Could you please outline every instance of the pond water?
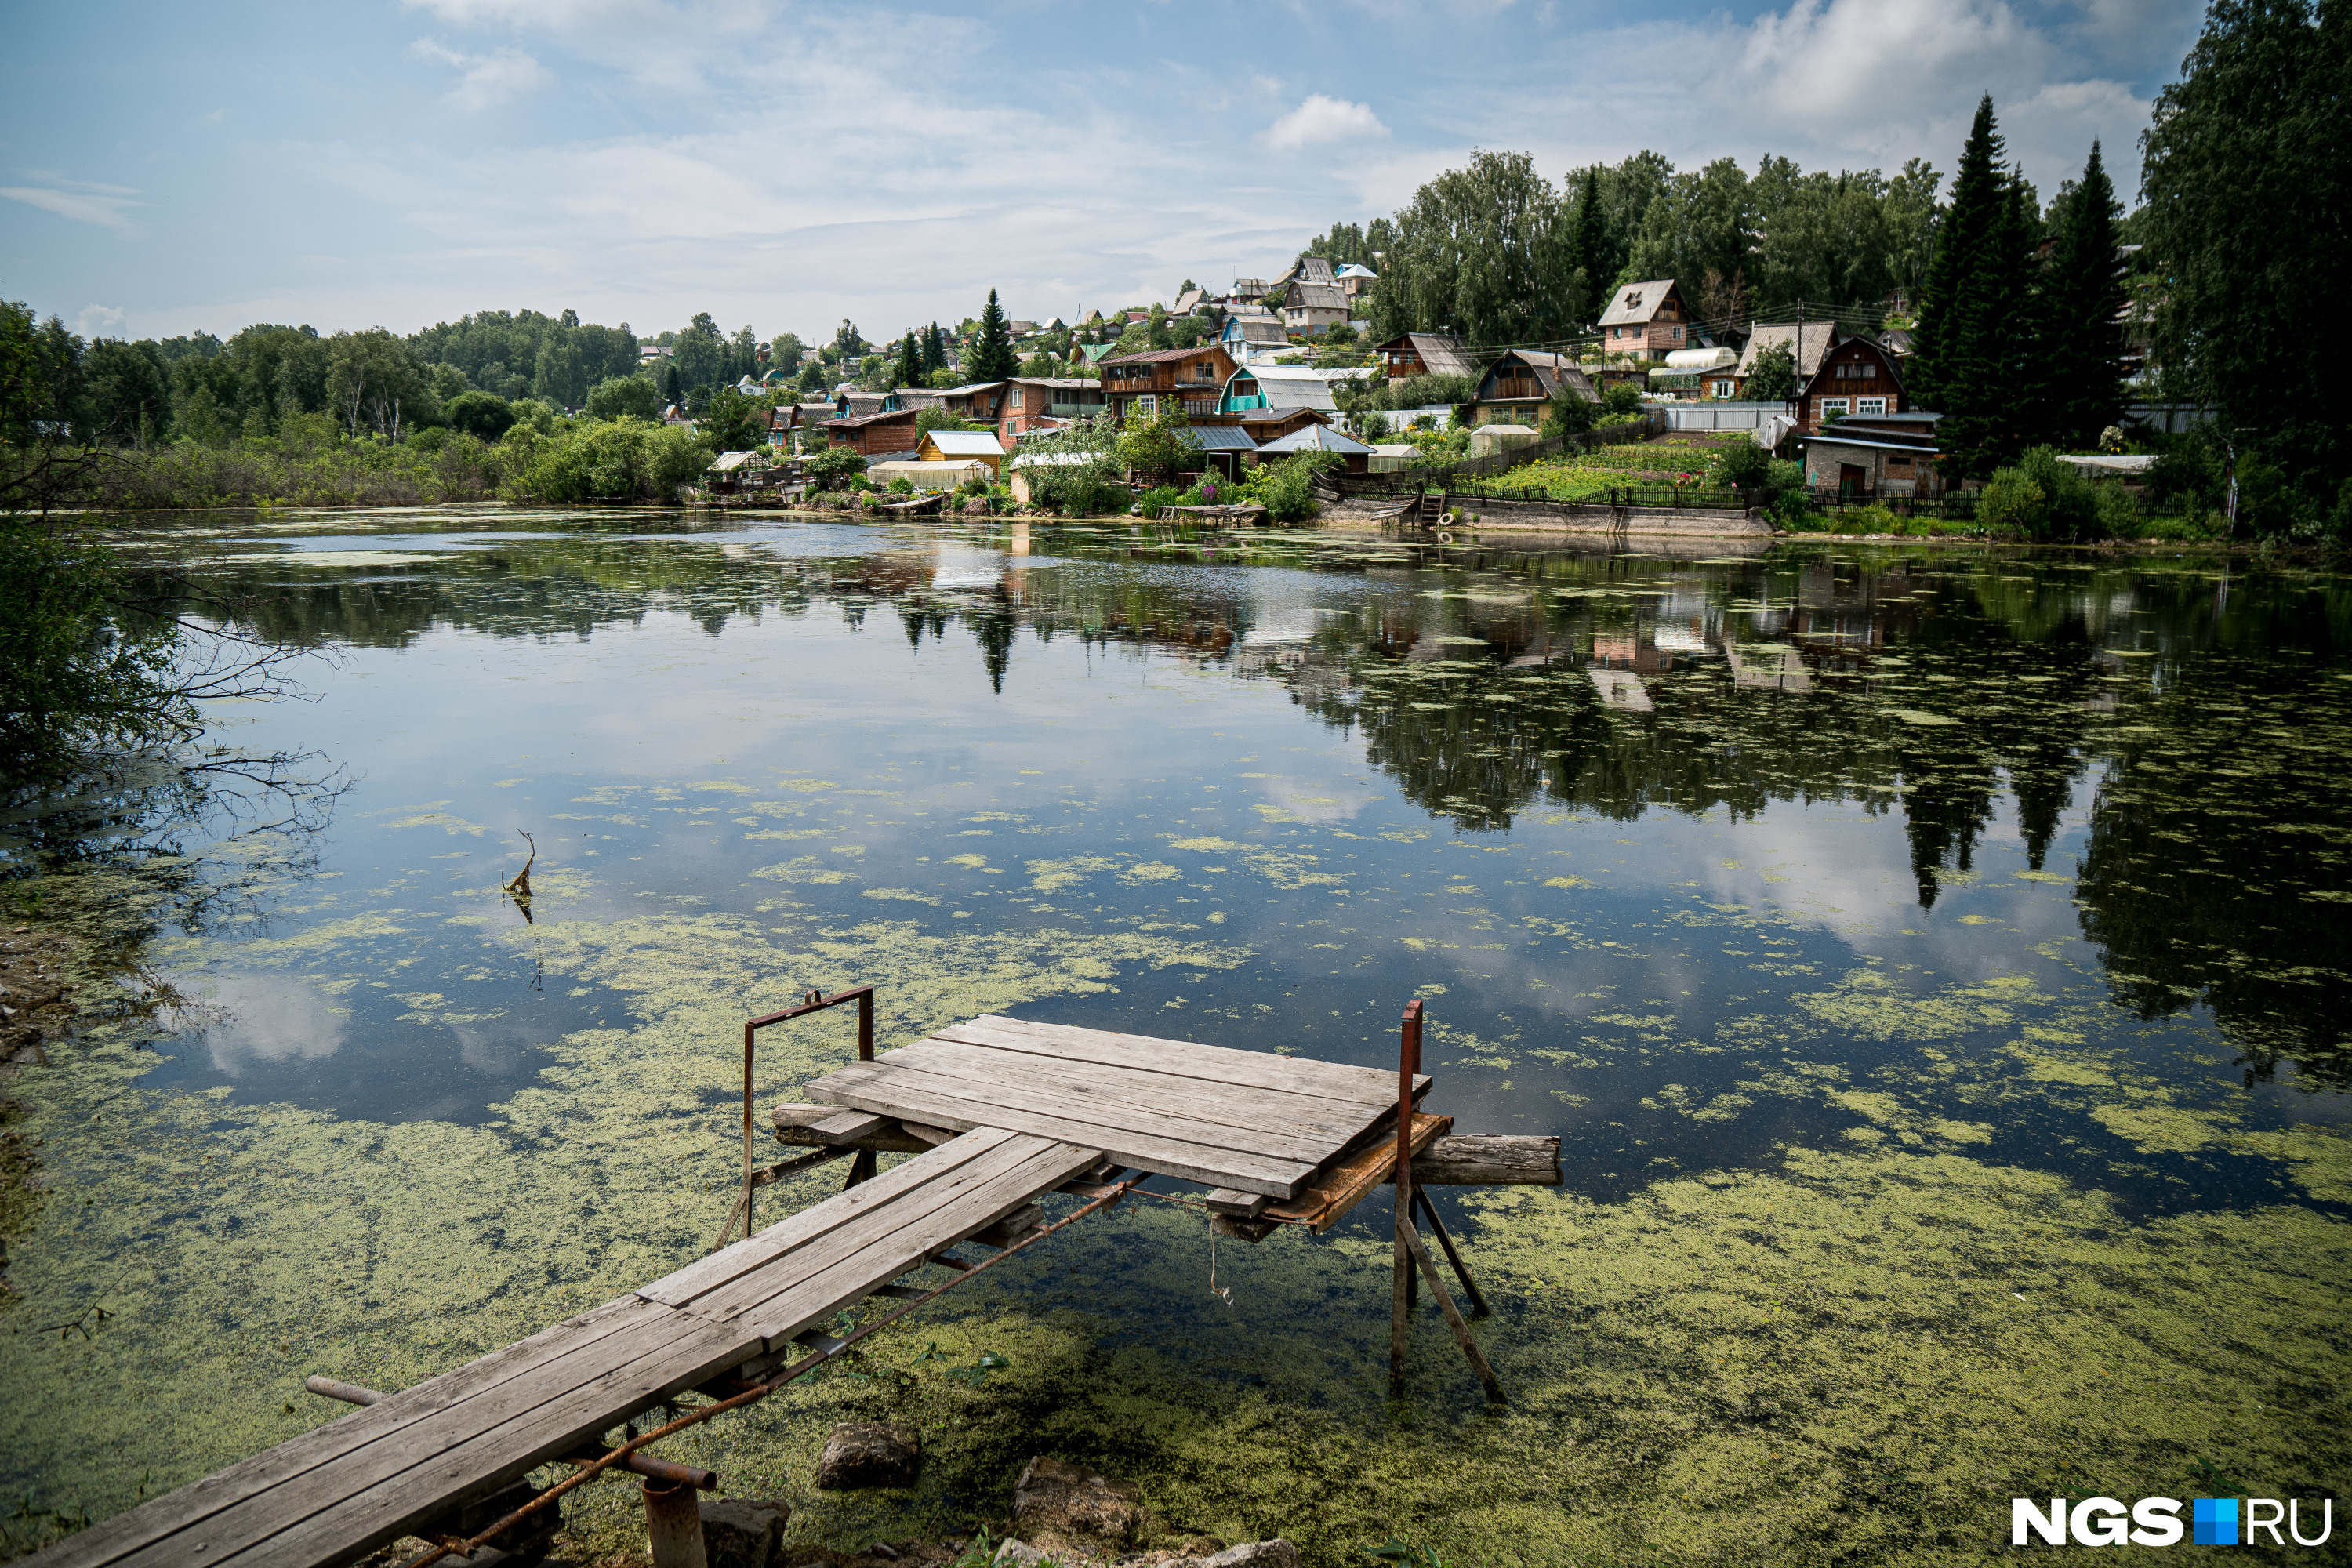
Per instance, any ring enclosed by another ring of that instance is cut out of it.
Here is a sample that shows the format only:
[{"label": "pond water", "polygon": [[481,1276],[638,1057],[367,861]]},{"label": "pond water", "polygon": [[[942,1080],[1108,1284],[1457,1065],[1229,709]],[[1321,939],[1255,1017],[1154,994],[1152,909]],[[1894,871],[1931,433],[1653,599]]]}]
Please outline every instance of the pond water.
[{"label": "pond water", "polygon": [[[117,1510],[335,1414],[299,1390],[311,1371],[397,1387],[668,1270],[708,1245],[730,1201],[737,1026],[810,986],[878,984],[883,1045],[980,1010],[1387,1066],[1404,1002],[1428,1000],[1433,1103],[1465,1131],[1559,1134],[1565,1186],[1444,1195],[1499,1310],[1486,1337],[1514,1405],[1491,1415],[1432,1316],[1405,1401],[1385,1399],[1385,1205],[1374,1202],[1327,1239],[1220,1245],[1218,1299],[1199,1215],[1136,1205],[882,1341],[863,1368],[694,1439],[741,1489],[793,1498],[796,1537],[844,1544],[1001,1513],[1020,1460],[1044,1448],[1137,1477],[1169,1529],[1289,1532],[1324,1563],[1396,1533],[1474,1560],[1948,1560],[2006,1540],[2010,1495],[2323,1495],[2344,1482],[2352,1077],[2352,582],[2223,560],[1813,546],[1696,557],[1315,534],[1195,537],[1118,527],[867,527],[807,519],[479,510],[194,519],[127,532],[131,555],[257,603],[264,628],[320,647],[309,700],[224,708],[219,738],[342,771],[307,826],[124,853],[28,817],[11,825],[18,885],[114,929],[127,1000],[168,984],[185,1006],[126,1009],[16,1084],[49,1194],[10,1254],[0,1460],[17,1544]],[[916,1493],[834,1500],[807,1487],[813,1444],[847,1409],[922,1425],[934,1455]],[[845,1058],[845,1023],[762,1045],[765,1099]],[[625,1531],[620,1487],[578,1510]],[[528,907],[500,890],[531,850],[536,846]]]}]

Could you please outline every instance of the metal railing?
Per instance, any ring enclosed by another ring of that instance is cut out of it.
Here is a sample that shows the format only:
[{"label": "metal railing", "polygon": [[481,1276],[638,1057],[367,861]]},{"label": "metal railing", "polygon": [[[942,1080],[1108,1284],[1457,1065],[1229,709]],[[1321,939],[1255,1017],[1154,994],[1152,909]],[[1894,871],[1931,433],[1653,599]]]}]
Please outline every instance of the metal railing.
[{"label": "metal railing", "polygon": [[754,1170],[755,1034],[761,1029],[855,1001],[858,1007],[857,1060],[869,1063],[874,1058],[874,986],[865,985],[826,995],[815,988],[808,991],[800,1005],[746,1021],[742,1035],[742,1177],[740,1196],[719,1237],[718,1245],[724,1245],[740,1212],[746,1239],[753,1234],[753,1204],[755,1189],[805,1167],[853,1153],[853,1166],[845,1185],[856,1185],[876,1174],[876,1157],[872,1151],[823,1150],[787,1161],[763,1171]]}]

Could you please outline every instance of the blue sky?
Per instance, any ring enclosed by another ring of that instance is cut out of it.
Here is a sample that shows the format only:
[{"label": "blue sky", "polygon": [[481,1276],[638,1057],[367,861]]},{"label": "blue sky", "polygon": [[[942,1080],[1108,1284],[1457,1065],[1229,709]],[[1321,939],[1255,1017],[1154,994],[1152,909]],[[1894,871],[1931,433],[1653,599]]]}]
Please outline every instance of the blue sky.
[{"label": "blue sky", "polygon": [[845,315],[873,336],[974,313],[992,284],[1013,314],[1038,318],[1171,296],[1180,282],[1269,275],[1331,220],[1377,216],[1477,146],[1530,151],[1547,174],[1654,147],[1683,166],[1780,153],[1809,167],[1893,167],[1921,155],[1949,174],[1979,94],[1993,92],[2012,152],[2047,195],[2100,137],[2128,197],[2150,98],[2176,74],[2202,19],[2194,0],[1793,0],[1784,5],[1508,3],[1032,4],[890,9],[746,0],[348,0],[343,5],[43,6],[14,15],[0,129],[0,291],[92,334],[150,336],[267,321],[407,331],[477,309],[532,307],[654,331],[707,309],[726,327],[824,337]]}]

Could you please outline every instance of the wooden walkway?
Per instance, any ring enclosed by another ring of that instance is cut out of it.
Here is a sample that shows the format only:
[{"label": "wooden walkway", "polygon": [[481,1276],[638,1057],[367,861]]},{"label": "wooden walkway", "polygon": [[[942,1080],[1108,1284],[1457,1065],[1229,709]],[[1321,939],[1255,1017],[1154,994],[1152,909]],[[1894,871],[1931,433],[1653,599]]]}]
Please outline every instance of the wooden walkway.
[{"label": "wooden walkway", "polygon": [[[1060,1188],[1091,1194],[1122,1167],[1206,1184],[1220,1226],[1328,1225],[1395,1171],[1403,1074],[1169,1040],[983,1016],[873,1058],[871,993],[861,988],[746,1026],[745,1177],[737,1214],[749,1215],[755,1187],[826,1152],[760,1173],[750,1165],[753,1030],[854,998],[861,1007],[860,1060],[807,1086],[821,1106],[778,1108],[777,1133],[853,1157],[851,1185],[837,1195],[586,1313],[352,1413],[58,1543],[31,1561],[49,1566],[188,1564],[292,1568],[346,1563],[425,1528],[452,1528],[456,1510],[498,1494],[541,1465],[602,1454],[603,1434],[690,1390],[725,1397],[783,1368],[793,1345],[838,1352],[818,1327],[855,1301],[922,1294],[899,1280],[969,1240],[1006,1247],[1040,1222],[1032,1200]],[[1417,1113],[1407,1136],[1416,1157],[1450,1123]],[[876,1175],[876,1147],[925,1151]],[[1425,1095],[1431,1079],[1412,1072],[1412,1096]],[[786,1110],[816,1112],[787,1127]]]}]

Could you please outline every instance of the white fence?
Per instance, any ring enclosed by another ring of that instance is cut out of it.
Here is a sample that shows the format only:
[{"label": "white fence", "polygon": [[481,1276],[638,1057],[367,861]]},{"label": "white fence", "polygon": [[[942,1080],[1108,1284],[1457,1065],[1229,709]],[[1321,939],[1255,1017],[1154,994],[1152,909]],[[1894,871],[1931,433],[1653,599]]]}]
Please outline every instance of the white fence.
[{"label": "white fence", "polygon": [[1794,405],[1781,402],[1725,402],[1670,403],[1649,405],[1651,411],[1664,413],[1668,422],[1667,428],[1675,431],[1753,431],[1765,427],[1773,418],[1794,418]]}]

